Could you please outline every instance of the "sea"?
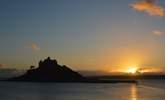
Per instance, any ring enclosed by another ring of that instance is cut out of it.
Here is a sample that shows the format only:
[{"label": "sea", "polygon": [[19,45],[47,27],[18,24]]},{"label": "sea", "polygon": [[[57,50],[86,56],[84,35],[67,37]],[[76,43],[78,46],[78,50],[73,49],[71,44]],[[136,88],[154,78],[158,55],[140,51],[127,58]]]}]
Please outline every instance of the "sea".
[{"label": "sea", "polygon": [[139,80],[139,84],[127,83],[119,83],[115,84],[107,83],[106,84],[102,83],[98,84],[94,83],[40,83],[20,82],[0,82],[0,100],[165,100],[165,80],[161,80],[155,79],[157,80]]}]

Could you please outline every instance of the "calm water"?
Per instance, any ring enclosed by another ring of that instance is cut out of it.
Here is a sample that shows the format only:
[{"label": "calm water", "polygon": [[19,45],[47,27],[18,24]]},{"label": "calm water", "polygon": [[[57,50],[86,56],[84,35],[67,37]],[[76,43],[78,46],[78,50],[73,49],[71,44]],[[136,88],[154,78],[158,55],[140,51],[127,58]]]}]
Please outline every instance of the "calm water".
[{"label": "calm water", "polygon": [[147,81],[141,81],[140,85],[130,84],[87,84],[71,83],[67,84],[57,83],[24,83],[6,82],[0,82],[0,100],[165,100],[165,84],[164,86],[165,81],[157,80],[158,81],[153,80],[149,80]]}]

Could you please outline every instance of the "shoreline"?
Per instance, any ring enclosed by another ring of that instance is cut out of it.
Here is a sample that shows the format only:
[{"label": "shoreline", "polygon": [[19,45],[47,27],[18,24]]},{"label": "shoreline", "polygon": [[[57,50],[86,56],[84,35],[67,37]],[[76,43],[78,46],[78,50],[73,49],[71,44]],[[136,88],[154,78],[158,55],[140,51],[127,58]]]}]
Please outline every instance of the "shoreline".
[{"label": "shoreline", "polygon": [[97,84],[101,83],[99,84],[104,83],[108,83],[112,84],[115,83],[113,84],[118,83],[131,83],[138,84],[138,81],[137,80],[127,79],[122,80],[124,79],[119,80],[121,79],[117,79],[115,80],[92,80],[78,81],[30,81],[26,80],[28,81],[24,80],[0,80],[0,81],[9,82],[25,82],[40,83],[99,83]]}]

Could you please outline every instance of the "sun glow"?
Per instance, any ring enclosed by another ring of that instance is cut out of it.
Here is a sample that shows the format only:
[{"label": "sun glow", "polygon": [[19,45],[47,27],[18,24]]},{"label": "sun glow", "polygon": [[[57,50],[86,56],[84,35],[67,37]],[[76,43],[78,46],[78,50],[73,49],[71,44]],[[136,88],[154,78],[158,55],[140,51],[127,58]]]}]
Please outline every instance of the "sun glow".
[{"label": "sun glow", "polygon": [[126,72],[127,73],[136,74],[138,72],[138,68],[136,67],[131,67],[127,69]]}]

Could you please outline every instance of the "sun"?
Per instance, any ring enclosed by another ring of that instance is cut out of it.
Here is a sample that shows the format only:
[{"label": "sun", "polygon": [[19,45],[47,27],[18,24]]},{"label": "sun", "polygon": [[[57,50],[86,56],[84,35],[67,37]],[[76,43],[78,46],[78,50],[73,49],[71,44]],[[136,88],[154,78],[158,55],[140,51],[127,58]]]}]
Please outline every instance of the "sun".
[{"label": "sun", "polygon": [[136,74],[138,72],[138,68],[136,67],[131,67],[127,69],[126,72],[127,73]]}]

